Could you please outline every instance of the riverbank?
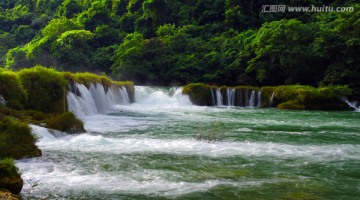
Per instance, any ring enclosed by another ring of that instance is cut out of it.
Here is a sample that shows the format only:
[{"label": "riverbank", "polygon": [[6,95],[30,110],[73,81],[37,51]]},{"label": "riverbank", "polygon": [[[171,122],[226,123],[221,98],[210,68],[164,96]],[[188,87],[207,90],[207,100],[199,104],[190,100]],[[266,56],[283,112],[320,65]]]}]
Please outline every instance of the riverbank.
[{"label": "riverbank", "polygon": [[[41,151],[36,145],[37,138],[33,134],[29,124],[34,124],[51,129],[57,130],[71,134],[84,133],[85,131],[83,122],[75,116],[72,112],[68,112],[67,94],[74,89],[73,84],[80,83],[90,87],[97,85],[106,91],[111,87],[123,87],[127,89],[131,95],[134,93],[134,87],[132,82],[119,82],[113,81],[106,77],[88,73],[79,73],[59,72],[53,69],[37,66],[33,68],[23,69],[16,72],[5,70],[0,70],[0,136],[1,140],[0,145],[0,160],[5,162],[7,157],[17,159],[37,157],[42,155]],[[0,181],[0,189],[12,192],[16,195],[20,193],[22,185],[19,190],[13,191],[6,182],[16,182],[20,176],[15,170],[17,176],[8,174],[6,170],[1,173],[0,180],[8,180],[6,181]],[[14,167],[11,162],[7,162],[7,166]]]}]

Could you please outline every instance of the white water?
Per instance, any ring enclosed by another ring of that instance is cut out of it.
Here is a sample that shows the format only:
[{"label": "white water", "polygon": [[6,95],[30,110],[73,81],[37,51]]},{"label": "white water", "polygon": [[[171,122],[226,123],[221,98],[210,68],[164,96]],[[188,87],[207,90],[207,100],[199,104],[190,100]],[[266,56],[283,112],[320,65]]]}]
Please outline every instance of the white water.
[{"label": "white water", "polygon": [[[234,106],[255,107],[260,107],[261,105],[261,91],[257,91],[253,90],[250,91],[246,89],[242,90],[243,89],[238,89],[238,91],[234,88],[228,88],[226,89],[224,94],[223,95],[221,91],[218,87],[218,89],[211,89],[212,102],[214,106]],[[243,102],[242,95],[243,91],[245,94],[245,102]],[[237,92],[239,92],[238,97],[235,96]],[[214,92],[213,90],[215,90],[215,94]]]},{"label": "white water", "polygon": [[[54,151],[59,151],[91,153],[131,154],[136,153],[144,153],[149,152],[157,154],[167,154],[190,155],[217,157],[246,156],[256,156],[254,157],[271,156],[281,158],[303,157],[317,162],[321,160],[353,159],[357,159],[360,152],[359,145],[292,145],[279,143],[265,142],[223,142],[211,143],[204,141],[198,141],[195,139],[168,139],[146,138],[136,136],[132,137],[110,138],[99,135],[84,134],[57,138],[50,133],[46,128],[32,126],[33,131],[40,140],[37,145],[43,150]],[[101,117],[96,117],[99,121]]]},{"label": "white water", "polygon": [[274,99],[274,96],[275,92],[273,92],[270,99],[269,103],[270,107],[275,106],[273,105],[274,101],[273,103]]},{"label": "white water", "polygon": [[[21,170],[23,179],[39,180],[39,186],[32,188],[26,180],[22,194],[30,199],[143,199],[143,196],[132,197],[131,195],[149,195],[155,199],[159,196],[172,198],[193,193],[208,192],[215,188],[229,187],[231,192],[259,190],[273,185],[273,192],[282,185],[292,183],[296,184],[306,176],[310,179],[323,180],[319,175],[297,170],[317,168],[331,169],[332,165],[327,163],[341,163],[349,160],[356,161],[360,160],[360,147],[358,143],[340,142],[327,142],[326,137],[332,138],[340,134],[339,140],[344,137],[358,137],[358,125],[352,121],[333,119],[322,112],[313,116],[309,113],[305,113],[307,121],[297,117],[302,113],[296,112],[286,112],[269,109],[199,107],[191,104],[188,97],[181,94],[182,88],[169,89],[146,87],[135,87],[135,103],[128,105],[123,104],[112,105],[109,111],[104,114],[99,113],[96,101],[107,101],[106,98],[94,97],[89,90],[96,91],[96,88],[89,89],[78,86],[82,97],[69,95],[78,105],[90,104],[95,108],[92,115],[83,116],[87,133],[78,135],[55,136],[46,129],[38,126],[32,126],[33,131],[39,139],[37,144],[43,152],[43,157],[16,161]],[[196,136],[200,133],[215,133],[221,138],[217,141],[197,140]],[[249,175],[223,177],[220,173],[240,170],[248,171]],[[338,127],[343,126],[345,130],[331,132],[327,127]],[[120,94],[117,100],[110,101],[111,104],[125,100]],[[291,168],[297,172],[289,175],[283,172]],[[268,170],[273,170],[270,176],[263,176]],[[317,141],[317,137],[325,137],[324,140]],[[289,126],[282,129],[278,128],[282,126]],[[85,111],[90,108],[84,106]],[[194,199],[201,198],[195,195]],[[328,120],[322,119],[328,116]],[[120,197],[116,194],[125,195]],[[260,168],[265,168],[263,172]]]},{"label": "white water", "polygon": [[235,89],[233,88],[229,88],[226,90],[227,94],[227,105],[232,106],[236,105],[234,104],[235,100]]},{"label": "white water", "polygon": [[72,92],[68,92],[67,97],[68,105],[68,109],[72,112],[79,117],[82,117],[97,114],[103,114],[113,109],[115,105],[121,104],[123,105],[127,105],[130,103],[128,95],[126,89],[123,87],[114,86],[110,87],[106,92],[104,88],[101,84],[91,84],[89,88],[79,83],[74,83],[75,90],[79,91],[79,96]]},{"label": "white water", "polygon": [[348,104],[348,106],[354,109],[354,111],[359,112],[360,112],[360,106],[358,106],[358,102],[354,101],[356,102],[352,102],[348,101],[345,97],[344,102]]},{"label": "white water", "polygon": [[262,93],[259,89],[258,94],[258,99],[257,103],[258,101],[257,107],[260,107],[261,105],[261,101]]},{"label": "white water", "polygon": [[217,106],[223,106],[223,99],[220,89],[216,89],[216,96]]}]

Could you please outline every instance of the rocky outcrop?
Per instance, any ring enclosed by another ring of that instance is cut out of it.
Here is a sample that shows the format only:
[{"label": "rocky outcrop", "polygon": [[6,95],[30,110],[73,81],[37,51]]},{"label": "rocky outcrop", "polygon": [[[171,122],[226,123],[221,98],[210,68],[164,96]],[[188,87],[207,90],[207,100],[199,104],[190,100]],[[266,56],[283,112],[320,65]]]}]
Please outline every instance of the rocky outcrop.
[{"label": "rocky outcrop", "polygon": [[3,189],[0,189],[0,199],[3,200],[18,200],[19,198],[19,196],[17,195],[12,194],[12,193],[7,190]]}]

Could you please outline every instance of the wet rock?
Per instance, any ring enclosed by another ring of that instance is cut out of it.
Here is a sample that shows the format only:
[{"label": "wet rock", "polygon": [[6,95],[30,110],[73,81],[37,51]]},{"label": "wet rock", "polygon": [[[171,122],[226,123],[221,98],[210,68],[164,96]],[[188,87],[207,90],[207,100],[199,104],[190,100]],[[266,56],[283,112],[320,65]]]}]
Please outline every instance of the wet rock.
[{"label": "wet rock", "polygon": [[18,200],[19,198],[19,196],[17,195],[15,195],[8,191],[4,189],[0,189],[0,199],[3,200]]},{"label": "wet rock", "polygon": [[1,188],[5,189],[14,194],[18,194],[20,193],[23,186],[23,181],[20,175],[16,175],[18,176],[9,176],[1,177],[0,180],[0,188]]}]

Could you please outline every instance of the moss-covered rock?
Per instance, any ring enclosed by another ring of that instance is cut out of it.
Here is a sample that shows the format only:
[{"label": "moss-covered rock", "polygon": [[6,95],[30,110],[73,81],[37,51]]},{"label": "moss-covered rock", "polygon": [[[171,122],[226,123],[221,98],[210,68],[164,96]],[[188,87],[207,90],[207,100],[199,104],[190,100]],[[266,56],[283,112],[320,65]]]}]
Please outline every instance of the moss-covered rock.
[{"label": "moss-covered rock", "polygon": [[190,99],[193,104],[201,106],[212,106],[212,99],[211,88],[213,87],[202,83],[192,83],[194,84],[189,84],[185,86],[184,87],[182,93],[189,96]]},{"label": "moss-covered rock", "polygon": [[82,133],[86,132],[84,128],[83,122],[77,118],[76,117],[73,113],[69,112],[67,112],[59,115],[55,115],[48,119],[46,127],[49,128],[59,130],[65,132],[74,134],[75,133]]},{"label": "moss-covered rock", "polygon": [[[120,87],[124,86],[126,89],[128,93],[129,97],[131,103],[135,101],[135,94],[134,96],[135,90],[134,83],[130,81],[122,81],[124,82],[117,81],[113,81],[109,78],[105,76],[100,76],[92,73],[86,72],[80,72],[76,73],[64,72],[64,77],[68,80],[70,85],[73,86],[75,82],[85,85],[88,89],[92,84],[101,84],[104,88],[106,92],[107,92],[110,87],[115,85]],[[75,92],[76,94],[76,91],[72,91]]]},{"label": "moss-covered rock", "polygon": [[278,104],[277,107],[279,109],[284,109],[299,110],[303,110],[305,109],[305,105],[301,104],[299,101],[295,100],[289,100],[289,101],[282,103]]},{"label": "moss-covered rock", "polygon": [[276,107],[281,108],[287,107],[287,109],[292,109],[292,107],[295,109],[320,110],[344,110],[349,108],[342,100],[342,98],[350,94],[351,94],[351,90],[346,86],[335,86],[315,88],[310,86],[294,85],[290,85],[286,86],[280,86],[274,87],[274,97],[276,100],[276,104],[283,104]]},{"label": "moss-covered rock", "polygon": [[13,159],[4,159],[0,161],[0,188],[8,191],[14,194],[18,194],[20,193],[23,186],[23,181],[14,163]]},{"label": "moss-covered rock", "polygon": [[10,191],[3,189],[0,188],[0,199],[3,200],[18,200],[19,198],[19,196],[17,195],[12,194]]},{"label": "moss-covered rock", "polygon": [[68,83],[61,72],[55,71],[55,70],[39,66],[35,66],[37,67],[22,70],[18,72],[19,77],[22,85],[27,92],[27,108],[48,113],[61,113],[66,111],[66,90],[68,86]]},{"label": "moss-covered rock", "polygon": [[17,159],[29,157],[34,157],[41,156],[41,150],[35,145],[36,139],[32,134],[31,130],[27,123],[21,122],[13,118],[6,116],[0,122],[0,158],[11,157]]},{"label": "moss-covered rock", "polygon": [[16,73],[9,71],[0,71],[0,94],[6,102],[6,106],[17,109],[22,109],[25,107],[26,97],[26,93],[21,84]]}]

